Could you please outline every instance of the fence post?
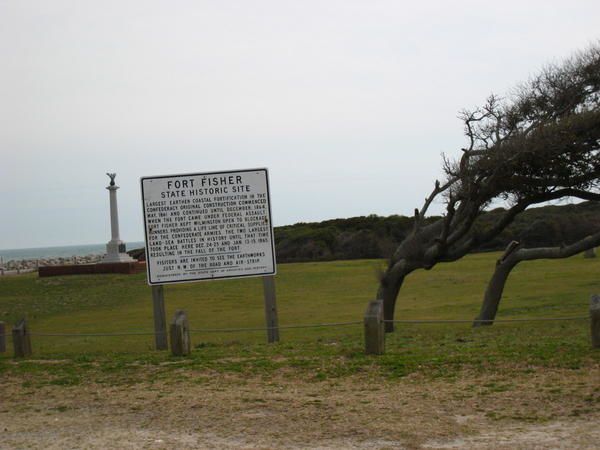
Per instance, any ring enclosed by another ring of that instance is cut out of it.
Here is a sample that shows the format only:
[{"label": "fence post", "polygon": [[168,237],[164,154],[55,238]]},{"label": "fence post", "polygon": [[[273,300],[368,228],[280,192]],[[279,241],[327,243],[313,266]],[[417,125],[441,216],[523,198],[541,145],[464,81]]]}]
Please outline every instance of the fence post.
[{"label": "fence post", "polygon": [[278,342],[279,338],[278,317],[276,304],[275,283],[273,276],[264,276],[263,279],[264,296],[265,308],[265,316],[266,322],[268,343]]},{"label": "fence post", "polygon": [[168,345],[165,307],[164,300],[164,290],[162,285],[152,285],[153,310],[154,322],[155,344],[156,350],[168,350]]},{"label": "fence post", "polygon": [[189,323],[185,311],[181,310],[176,310],[173,321],[170,326],[171,351],[174,356],[184,356],[189,354],[191,350],[191,345],[189,333]]},{"label": "fence post", "polygon": [[27,325],[25,319],[21,319],[12,329],[12,333],[14,352],[14,358],[30,356],[32,352],[31,348],[31,344],[30,337]]},{"label": "fence post", "polygon": [[385,353],[385,331],[383,317],[383,300],[375,300],[370,302],[365,313],[364,318],[365,351],[366,354],[371,354],[380,355]]},{"label": "fence post", "polygon": [[600,348],[600,295],[592,295],[590,305],[590,312],[591,334],[592,348]]},{"label": "fence post", "polygon": [[0,353],[2,353],[6,352],[6,332],[5,323],[1,321],[0,322]]}]

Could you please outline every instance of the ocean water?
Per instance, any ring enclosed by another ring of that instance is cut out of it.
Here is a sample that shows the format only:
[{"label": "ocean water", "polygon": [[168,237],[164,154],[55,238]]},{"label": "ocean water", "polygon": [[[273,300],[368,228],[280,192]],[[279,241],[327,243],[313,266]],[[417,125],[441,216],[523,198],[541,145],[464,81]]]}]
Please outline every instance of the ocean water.
[{"label": "ocean water", "polygon": [[[20,260],[64,257],[81,256],[106,253],[106,243],[98,244],[78,245],[55,247],[30,248],[24,249],[0,249],[0,257],[6,262],[10,260]],[[126,242],[126,249],[130,250],[144,247],[145,242]]]}]

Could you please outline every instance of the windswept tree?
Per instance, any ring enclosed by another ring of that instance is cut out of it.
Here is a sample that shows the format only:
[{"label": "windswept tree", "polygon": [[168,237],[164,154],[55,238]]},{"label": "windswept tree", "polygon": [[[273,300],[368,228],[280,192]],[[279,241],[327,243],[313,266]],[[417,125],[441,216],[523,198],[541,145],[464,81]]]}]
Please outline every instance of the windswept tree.
[{"label": "windswept tree", "polygon": [[507,247],[501,258],[497,260],[494,272],[487,286],[479,314],[473,323],[473,327],[492,325],[497,313],[506,282],[512,270],[522,261],[530,261],[540,259],[555,259],[566,258],[593,248],[600,245],[600,231],[595,233],[569,245],[556,247],[523,248],[520,242],[512,241]]},{"label": "windswept tree", "polygon": [[[399,245],[389,260],[387,268],[381,276],[377,297],[384,300],[384,318],[389,321],[393,319],[397,297],[406,276],[416,269],[430,269],[440,262],[455,261],[483,243],[493,238],[511,223],[517,215],[531,205],[566,197],[600,200],[600,43],[560,64],[548,66],[529,81],[518,87],[510,97],[502,99],[492,95],[481,108],[460,113],[468,143],[458,160],[444,159],[445,180],[435,182],[435,186],[420,210],[415,209],[414,229]],[[507,202],[509,206],[492,226],[483,227],[478,219],[489,204],[499,200]],[[435,199],[443,199],[445,211],[441,220],[427,224],[424,217]],[[386,331],[393,331],[393,322],[386,322]]]}]

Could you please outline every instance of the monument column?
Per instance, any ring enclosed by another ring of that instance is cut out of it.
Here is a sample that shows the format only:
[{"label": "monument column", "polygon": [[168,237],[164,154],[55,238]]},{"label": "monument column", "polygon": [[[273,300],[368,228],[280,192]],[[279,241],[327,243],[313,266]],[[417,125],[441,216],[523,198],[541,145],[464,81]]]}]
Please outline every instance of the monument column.
[{"label": "monument column", "polygon": [[111,223],[111,240],[115,241],[119,241],[119,231],[118,214],[117,195],[117,191],[119,187],[111,184],[107,188],[109,191],[110,211]]},{"label": "monument column", "polygon": [[108,173],[106,174],[111,178],[110,185],[105,188],[109,191],[110,211],[111,233],[111,239],[106,246],[107,252],[101,263],[133,262],[135,260],[126,253],[125,243],[120,240],[119,233],[118,211],[117,200],[117,191],[119,188],[115,183],[116,172],[112,174]]}]

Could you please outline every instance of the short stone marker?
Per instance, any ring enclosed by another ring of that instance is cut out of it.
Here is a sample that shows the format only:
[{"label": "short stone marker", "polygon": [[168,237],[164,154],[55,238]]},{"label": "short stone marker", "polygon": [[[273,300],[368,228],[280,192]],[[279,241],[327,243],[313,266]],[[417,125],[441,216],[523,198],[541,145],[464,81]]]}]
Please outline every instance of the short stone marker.
[{"label": "short stone marker", "polygon": [[191,343],[189,333],[189,323],[185,311],[181,310],[176,310],[173,321],[170,326],[170,331],[171,351],[174,356],[184,356],[190,354],[191,350]]},{"label": "short stone marker", "polygon": [[375,300],[370,302],[365,313],[364,318],[365,351],[366,354],[373,354],[377,355],[384,354],[385,350],[385,333],[383,317],[383,300]]},{"label": "short stone marker", "polygon": [[30,356],[32,354],[30,337],[27,325],[25,319],[21,319],[13,328],[12,333],[14,352],[14,358]]},{"label": "short stone marker", "polygon": [[592,343],[592,347],[596,348],[600,348],[600,295],[592,295],[590,305],[591,336]]},{"label": "short stone marker", "polygon": [[584,252],[584,257],[587,258],[595,258],[596,256],[596,252],[595,248],[592,247]]},{"label": "short stone marker", "polygon": [[4,322],[0,322],[0,353],[2,353],[6,352],[6,331],[5,324]]}]

